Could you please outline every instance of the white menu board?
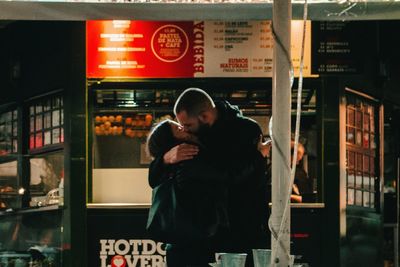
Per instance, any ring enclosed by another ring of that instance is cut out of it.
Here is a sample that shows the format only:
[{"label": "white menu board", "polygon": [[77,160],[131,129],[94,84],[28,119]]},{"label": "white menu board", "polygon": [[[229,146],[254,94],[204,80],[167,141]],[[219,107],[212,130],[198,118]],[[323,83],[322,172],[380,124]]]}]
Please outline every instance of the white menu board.
[{"label": "white menu board", "polygon": [[[273,55],[273,48],[274,42],[271,29],[271,21],[204,21],[204,72],[199,72],[195,73],[195,77],[272,77]],[[291,55],[296,77],[299,75],[300,55],[302,43],[303,21],[292,21],[291,42]],[[306,21],[306,31],[303,76],[307,77],[311,76],[311,21]]]}]

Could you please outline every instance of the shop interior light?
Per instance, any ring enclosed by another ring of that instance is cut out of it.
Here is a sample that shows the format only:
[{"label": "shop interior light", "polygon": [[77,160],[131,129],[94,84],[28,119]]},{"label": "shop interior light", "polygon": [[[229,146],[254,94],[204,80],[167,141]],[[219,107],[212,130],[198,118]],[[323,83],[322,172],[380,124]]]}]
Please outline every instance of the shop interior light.
[{"label": "shop interior light", "polygon": [[19,187],[18,193],[19,195],[23,195],[25,193],[25,189],[21,187],[20,189]]}]

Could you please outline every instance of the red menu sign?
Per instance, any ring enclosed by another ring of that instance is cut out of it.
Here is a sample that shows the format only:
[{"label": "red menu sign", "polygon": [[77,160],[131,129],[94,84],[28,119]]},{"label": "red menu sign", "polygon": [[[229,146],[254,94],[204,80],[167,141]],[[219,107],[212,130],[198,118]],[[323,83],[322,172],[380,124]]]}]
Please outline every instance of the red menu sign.
[{"label": "red menu sign", "polygon": [[141,78],[160,77],[164,78],[175,77],[189,77],[193,76],[193,50],[191,46],[193,22],[159,22],[137,21],[125,21],[116,20],[112,21],[87,21],[87,78],[109,77],[116,78]]},{"label": "red menu sign", "polygon": [[[270,21],[197,21],[175,22],[139,21],[129,21],[116,20],[112,21],[87,21],[87,78],[182,78],[205,77],[272,77],[272,69],[273,41]],[[292,21],[292,59],[296,75],[298,75],[303,25],[303,21]],[[311,53],[310,22],[307,23],[303,76],[311,76]]]}]

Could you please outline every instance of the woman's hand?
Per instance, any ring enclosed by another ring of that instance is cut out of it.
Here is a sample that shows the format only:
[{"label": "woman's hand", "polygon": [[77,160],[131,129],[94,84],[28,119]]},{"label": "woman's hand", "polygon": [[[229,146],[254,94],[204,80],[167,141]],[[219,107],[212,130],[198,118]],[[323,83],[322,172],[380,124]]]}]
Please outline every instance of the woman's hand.
[{"label": "woman's hand", "polygon": [[197,146],[189,144],[183,143],[174,147],[164,154],[163,159],[164,163],[167,164],[174,164],[178,163],[182,161],[191,159],[198,154],[199,150]]},{"label": "woman's hand", "polygon": [[272,146],[272,141],[270,140],[266,140],[268,141],[263,142],[263,137],[264,136],[260,135],[260,139],[257,146],[258,149],[264,158],[266,158],[270,156],[270,150]]}]

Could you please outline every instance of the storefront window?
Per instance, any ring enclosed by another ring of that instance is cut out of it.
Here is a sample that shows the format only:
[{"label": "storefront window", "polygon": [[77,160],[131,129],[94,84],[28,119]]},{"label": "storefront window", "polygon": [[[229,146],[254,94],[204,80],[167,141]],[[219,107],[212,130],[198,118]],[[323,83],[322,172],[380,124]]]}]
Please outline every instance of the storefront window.
[{"label": "storefront window", "polygon": [[[93,133],[93,202],[100,203],[151,203],[151,190],[147,182],[148,166],[151,160],[145,149],[147,137],[154,122],[167,118],[171,118],[172,107],[164,108],[160,104],[156,104],[156,97],[160,98],[164,94],[157,94],[155,90],[103,90],[95,92],[95,110],[92,117]],[[158,103],[165,102],[159,98]]]},{"label": "storefront window", "polygon": [[49,154],[36,156],[30,159],[30,189],[31,199],[30,206],[43,206],[57,204],[62,205],[64,170],[64,156],[62,151]]},{"label": "storefront window", "polygon": [[372,101],[351,95],[347,95],[346,119],[347,118],[346,124],[347,134],[346,140],[347,142],[346,148],[347,168],[347,205],[354,206],[358,206],[368,208],[376,208],[375,197],[376,191],[375,184],[375,180],[378,179],[375,172],[376,167],[379,162],[379,155],[376,146],[376,137],[375,126],[378,118],[377,109]]},{"label": "storefront window", "polygon": [[17,185],[18,187],[17,172],[17,161],[10,161],[12,162],[1,163],[0,166],[0,209],[15,208],[17,207],[18,190]]},{"label": "storefront window", "polygon": [[17,153],[18,149],[17,140],[18,128],[17,117],[18,113],[17,110],[10,110],[12,111],[5,112],[0,114],[0,156],[6,155],[14,153]]},{"label": "storefront window", "polygon": [[52,97],[43,99],[36,101],[30,105],[29,112],[30,122],[29,126],[30,137],[29,148],[30,150],[58,144],[63,143],[63,104],[62,97],[58,96],[52,96]]}]

